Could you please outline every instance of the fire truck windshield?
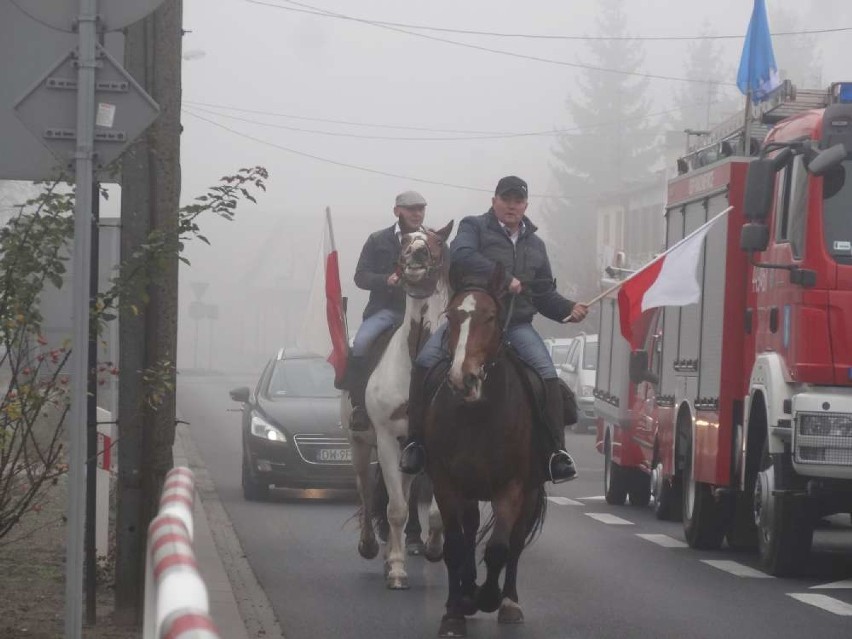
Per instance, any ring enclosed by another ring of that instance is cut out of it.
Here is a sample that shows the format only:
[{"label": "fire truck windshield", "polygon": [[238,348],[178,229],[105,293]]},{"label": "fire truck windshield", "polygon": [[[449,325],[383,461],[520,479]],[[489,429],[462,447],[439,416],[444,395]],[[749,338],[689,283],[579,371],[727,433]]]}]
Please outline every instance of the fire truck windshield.
[{"label": "fire truck windshield", "polygon": [[846,179],[848,174],[852,169],[852,160],[848,159],[841,164],[831,170],[824,176],[823,187],[823,201],[824,235],[827,248],[836,262],[843,264],[852,264],[852,180]]}]

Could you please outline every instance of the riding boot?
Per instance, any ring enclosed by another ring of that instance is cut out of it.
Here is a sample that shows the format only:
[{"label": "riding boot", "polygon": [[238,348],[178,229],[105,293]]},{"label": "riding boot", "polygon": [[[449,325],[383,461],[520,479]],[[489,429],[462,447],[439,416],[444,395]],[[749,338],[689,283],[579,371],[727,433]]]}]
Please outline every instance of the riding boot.
[{"label": "riding boot", "polygon": [[347,379],[352,412],[350,417],[349,426],[352,431],[367,431],[370,426],[370,421],[365,408],[365,395],[368,379],[366,358],[362,356],[350,356],[347,365]]},{"label": "riding boot", "polygon": [[565,450],[564,427],[564,411],[562,390],[558,378],[544,380],[546,400],[546,419],[552,443],[552,447],[548,456],[548,470],[550,481],[557,484],[575,478],[577,472],[572,458]]},{"label": "riding boot", "polygon": [[408,411],[409,425],[409,436],[405,446],[401,453],[399,467],[402,472],[408,474],[418,474],[424,469],[426,459],[425,450],[423,446],[423,436],[426,405],[426,394],[425,385],[428,369],[415,364],[412,368],[409,395]]}]

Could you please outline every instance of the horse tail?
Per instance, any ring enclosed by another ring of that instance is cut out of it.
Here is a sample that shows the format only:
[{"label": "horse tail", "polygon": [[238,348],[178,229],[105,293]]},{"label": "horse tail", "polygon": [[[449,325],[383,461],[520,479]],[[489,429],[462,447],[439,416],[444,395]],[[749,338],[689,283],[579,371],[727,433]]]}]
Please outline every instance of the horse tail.
[{"label": "horse tail", "polygon": [[[524,548],[530,545],[539,535],[543,529],[547,508],[547,497],[545,488],[543,484],[540,484],[528,493],[531,503],[527,505],[530,514],[527,520],[527,530],[525,531]],[[477,545],[479,545],[486,537],[490,535],[495,523],[495,516],[492,510],[488,520],[481,526],[477,533]]]}]

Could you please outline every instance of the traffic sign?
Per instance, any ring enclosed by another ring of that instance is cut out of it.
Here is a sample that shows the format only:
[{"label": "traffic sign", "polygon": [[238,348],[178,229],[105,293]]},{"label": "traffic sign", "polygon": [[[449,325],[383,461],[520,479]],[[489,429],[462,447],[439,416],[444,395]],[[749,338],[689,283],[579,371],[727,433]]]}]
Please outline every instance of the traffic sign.
[{"label": "traffic sign", "polygon": [[[99,66],[96,72],[95,101],[96,106],[94,139],[95,171],[101,171],[121,154],[125,148],[151,124],[159,113],[158,105],[108,53],[103,47],[97,46]],[[52,152],[65,170],[72,170],[77,144],[76,136],[77,106],[77,54],[76,47],[40,79],[36,85],[15,104],[14,111],[24,126]]]},{"label": "traffic sign", "polygon": [[[79,0],[9,0],[21,11],[35,20],[56,29],[73,33],[79,13]],[[102,0],[98,4],[98,14],[101,23],[107,31],[119,30],[152,13],[164,0]]]}]

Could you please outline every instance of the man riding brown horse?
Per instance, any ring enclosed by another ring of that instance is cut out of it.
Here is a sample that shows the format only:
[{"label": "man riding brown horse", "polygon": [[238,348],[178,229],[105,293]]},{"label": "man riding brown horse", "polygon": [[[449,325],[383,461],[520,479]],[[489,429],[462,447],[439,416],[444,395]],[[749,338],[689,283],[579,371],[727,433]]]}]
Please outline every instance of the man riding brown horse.
[{"label": "man riding brown horse", "polygon": [[[508,292],[516,296],[506,327],[506,338],[523,361],[538,372],[544,382],[546,402],[546,424],[551,445],[547,460],[548,476],[552,482],[568,481],[576,476],[576,468],[570,455],[565,451],[563,395],[556,370],[544,343],[530,322],[538,311],[550,319],[560,322],[578,322],[586,317],[588,309],[585,305],[568,300],[554,290],[551,268],[544,243],[536,233],[537,228],[525,215],[528,204],[528,187],[525,181],[515,176],[506,176],[497,183],[491,209],[484,214],[463,219],[451,247],[452,266],[467,274],[488,280],[498,263],[504,265],[508,272]],[[425,467],[425,453],[422,440],[425,397],[425,380],[429,369],[449,356],[446,350],[446,324],[442,324],[430,338],[417,357],[412,372],[409,402],[409,439],[400,459],[400,467],[403,472],[416,474]],[[530,295],[520,295],[527,281]]]}]

